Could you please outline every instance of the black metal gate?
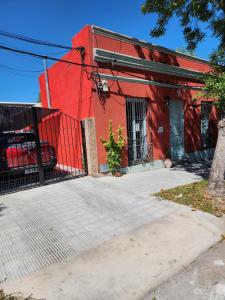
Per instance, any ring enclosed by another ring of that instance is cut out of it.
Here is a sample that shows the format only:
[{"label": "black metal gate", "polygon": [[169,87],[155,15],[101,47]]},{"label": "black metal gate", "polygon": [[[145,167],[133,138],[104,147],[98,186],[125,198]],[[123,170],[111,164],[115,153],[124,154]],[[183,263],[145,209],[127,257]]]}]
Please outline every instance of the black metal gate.
[{"label": "black metal gate", "polygon": [[86,153],[84,153],[85,145],[84,133],[80,121],[64,114],[60,110],[29,106],[18,106],[2,105],[0,108],[0,194],[28,188],[49,183],[86,175],[87,173]]},{"label": "black metal gate", "polygon": [[128,164],[133,165],[141,163],[147,161],[148,157],[147,133],[146,122],[146,100],[142,99],[128,98],[130,99],[126,99],[126,110],[127,124],[128,146]]}]

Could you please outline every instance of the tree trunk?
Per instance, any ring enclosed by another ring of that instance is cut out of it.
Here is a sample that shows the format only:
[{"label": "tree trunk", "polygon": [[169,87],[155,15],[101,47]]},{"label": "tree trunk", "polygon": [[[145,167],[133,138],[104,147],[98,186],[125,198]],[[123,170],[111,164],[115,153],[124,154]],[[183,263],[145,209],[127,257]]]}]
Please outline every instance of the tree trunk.
[{"label": "tree trunk", "polygon": [[224,180],[225,164],[225,117],[218,122],[218,137],[214,156],[211,169],[210,172],[208,190],[209,194],[215,197],[224,197],[225,195],[225,184]]}]

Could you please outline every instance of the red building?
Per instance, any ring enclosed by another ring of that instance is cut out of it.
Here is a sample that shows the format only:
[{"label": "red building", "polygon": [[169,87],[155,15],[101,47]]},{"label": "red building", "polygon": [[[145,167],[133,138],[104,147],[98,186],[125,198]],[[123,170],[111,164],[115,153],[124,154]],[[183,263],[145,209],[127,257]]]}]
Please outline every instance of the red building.
[{"label": "red building", "polygon": [[[215,145],[217,134],[216,114],[211,105],[211,101],[206,99],[198,99],[196,94],[200,92],[203,85],[199,77],[201,73],[210,71],[210,67],[207,61],[146,42],[94,26],[85,26],[72,40],[72,49],[61,59],[68,62],[58,62],[48,69],[48,76],[51,104],[51,108],[59,108],[66,114],[79,120],[90,117],[95,119],[99,171],[107,170],[105,150],[99,137],[107,137],[109,120],[112,120],[115,130],[119,124],[123,127],[123,132],[126,137],[126,149],[123,154],[123,166],[125,171],[138,170],[144,168],[151,168],[163,166],[163,160],[169,153],[173,160],[187,159],[194,160],[209,158],[212,154]],[[41,100],[44,107],[48,107],[46,88],[45,75],[41,74],[40,79]]]}]

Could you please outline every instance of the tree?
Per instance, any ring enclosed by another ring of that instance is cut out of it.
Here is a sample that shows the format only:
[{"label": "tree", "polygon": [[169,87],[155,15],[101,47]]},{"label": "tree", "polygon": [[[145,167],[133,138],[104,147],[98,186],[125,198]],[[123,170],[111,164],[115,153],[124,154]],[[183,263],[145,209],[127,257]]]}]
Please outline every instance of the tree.
[{"label": "tree", "polygon": [[157,20],[155,26],[150,33],[151,37],[158,37],[165,34],[168,23],[173,16],[177,17],[180,24],[183,29],[184,38],[187,44],[187,50],[195,50],[198,44],[205,38],[206,34],[201,28],[201,23],[206,23],[211,29],[213,34],[219,41],[219,47],[212,53],[210,58],[213,69],[209,74],[205,74],[202,79],[205,84],[203,91],[203,96],[215,99],[214,104],[217,109],[219,119],[218,126],[218,138],[209,179],[209,185],[208,190],[211,195],[215,196],[224,197],[225,193],[224,175],[225,169],[225,1],[223,0],[166,0],[146,0],[142,7],[142,12],[145,14],[157,14]]},{"label": "tree", "polygon": [[152,37],[158,37],[164,35],[166,32],[166,27],[168,23],[173,16],[177,17],[183,30],[183,34],[186,42],[187,42],[187,50],[194,50],[199,42],[203,41],[206,35],[200,27],[201,23],[207,23],[212,30],[214,36],[218,38],[220,43],[219,48],[225,48],[225,0],[153,0],[146,0],[142,7],[142,11],[144,14],[151,13],[149,14],[157,13],[157,19],[155,27],[151,31],[150,33]]},{"label": "tree", "polygon": [[202,94],[206,97],[215,99],[213,103],[216,107],[219,120],[218,125],[218,138],[213,161],[212,166],[210,171],[208,192],[213,196],[224,197],[225,195],[224,173],[225,169],[225,51],[221,49],[211,55],[211,61],[214,66],[213,72],[203,75],[203,79],[205,83]]},{"label": "tree", "polygon": [[177,52],[185,54],[196,57],[195,51],[193,50],[188,50],[187,48],[183,47],[178,47],[177,49],[176,47],[176,52]]}]

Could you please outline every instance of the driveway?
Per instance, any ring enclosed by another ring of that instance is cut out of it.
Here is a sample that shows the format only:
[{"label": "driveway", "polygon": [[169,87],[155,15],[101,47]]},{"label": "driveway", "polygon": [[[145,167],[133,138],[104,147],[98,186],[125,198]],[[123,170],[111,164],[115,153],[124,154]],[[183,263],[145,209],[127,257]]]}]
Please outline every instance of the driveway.
[{"label": "driveway", "polygon": [[[171,170],[163,169],[126,175],[121,178],[113,178],[108,176],[94,178],[86,177],[7,195],[1,196],[0,235],[0,280],[6,282],[6,288],[8,282],[38,271],[50,272],[46,267],[63,261],[73,267],[68,259],[79,259],[80,255],[87,253],[93,249],[99,249],[99,253],[106,250],[111,264],[114,255],[126,261],[119,253],[126,253],[125,249],[120,249],[121,244],[119,240],[125,238],[132,241],[132,234],[139,236],[138,230],[144,230],[144,242],[148,242],[148,245],[143,245],[146,249],[156,243],[156,254],[163,250],[163,254],[173,237],[176,244],[182,238],[181,252],[191,245],[192,235],[196,234],[193,247],[183,261],[187,262],[220,239],[221,225],[217,218],[201,213],[193,212],[188,208],[166,201],[161,201],[149,195],[163,189],[199,180],[199,176],[192,172],[188,172],[182,166]],[[54,295],[51,299],[78,299],[65,295],[58,298]],[[29,287],[29,283],[20,283],[12,287]],[[53,274],[61,274],[61,267],[59,263],[55,267],[59,266],[59,270],[53,272]],[[81,293],[79,299],[89,299]],[[90,258],[96,263],[94,255],[90,254]],[[95,272],[92,266],[93,274],[100,274],[99,270]],[[169,258],[170,262],[174,254],[179,255],[175,252]],[[164,242],[169,238],[167,247]],[[110,246],[102,246],[110,242]],[[176,232],[179,227],[181,233]],[[39,288],[44,285],[43,280]],[[150,229],[153,234],[149,236]],[[179,267],[181,262],[177,259]],[[171,230],[166,232],[171,225]],[[150,240],[154,235],[154,241]],[[85,291],[85,285],[81,289]],[[115,252],[110,254],[111,249]],[[98,294],[95,298],[100,299]],[[79,270],[79,263],[76,264]],[[107,266],[106,261],[103,266]],[[110,272],[110,267],[106,269]]]},{"label": "driveway", "polygon": [[53,263],[59,262],[65,258],[79,253],[112,238],[170,213],[175,208],[168,203],[162,203],[151,198],[148,195],[161,189],[174,186],[195,180],[197,176],[183,171],[171,171],[162,169],[146,172],[127,175],[121,178],[103,177],[96,178],[86,177],[82,178],[2,196],[0,202],[1,215],[0,220],[0,252],[0,281],[15,279],[32,272],[37,271]]}]

